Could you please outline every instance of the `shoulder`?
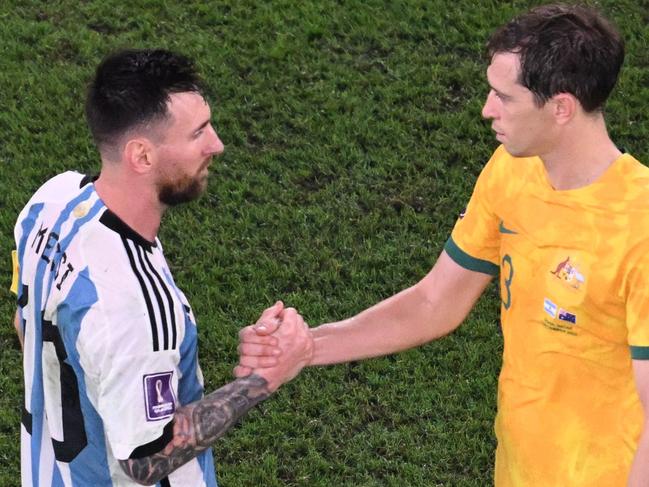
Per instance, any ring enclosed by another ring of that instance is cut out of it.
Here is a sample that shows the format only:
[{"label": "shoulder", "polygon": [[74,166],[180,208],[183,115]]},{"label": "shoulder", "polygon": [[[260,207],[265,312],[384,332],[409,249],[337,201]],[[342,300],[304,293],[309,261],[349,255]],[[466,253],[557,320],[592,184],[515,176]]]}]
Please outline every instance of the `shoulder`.
[{"label": "shoulder", "polygon": [[649,221],[649,168],[629,154],[623,154],[616,162],[613,168],[612,178],[606,178],[605,190],[599,195],[601,199],[610,201],[613,208],[623,212],[633,214],[637,223]]},{"label": "shoulder", "polygon": [[86,176],[80,173],[72,171],[67,171],[51,178],[42,185],[39,188],[33,195],[26,206],[32,205],[36,203],[54,203],[69,200],[71,196],[80,193],[83,183]]},{"label": "shoulder", "polygon": [[16,231],[19,232],[24,225],[29,226],[29,222],[37,218],[50,220],[57,218],[64,207],[85,192],[92,193],[92,189],[86,188],[83,181],[89,179],[82,174],[72,171],[68,171],[52,178],[43,184],[32,196],[20,212],[16,225]]}]

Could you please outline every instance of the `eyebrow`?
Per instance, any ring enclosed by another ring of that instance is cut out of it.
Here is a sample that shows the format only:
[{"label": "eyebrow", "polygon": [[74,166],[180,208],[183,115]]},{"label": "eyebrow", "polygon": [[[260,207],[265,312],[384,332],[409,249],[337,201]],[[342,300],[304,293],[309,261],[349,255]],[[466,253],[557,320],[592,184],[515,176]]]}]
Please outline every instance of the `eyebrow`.
[{"label": "eyebrow", "polygon": [[195,129],[194,129],[192,133],[195,133],[201,130],[207,126],[211,121],[211,119],[207,119],[207,120]]},{"label": "eyebrow", "polygon": [[488,81],[488,85],[492,91],[493,91],[497,94],[502,98],[510,99],[512,98],[511,95],[509,95],[496,88],[490,83]]}]

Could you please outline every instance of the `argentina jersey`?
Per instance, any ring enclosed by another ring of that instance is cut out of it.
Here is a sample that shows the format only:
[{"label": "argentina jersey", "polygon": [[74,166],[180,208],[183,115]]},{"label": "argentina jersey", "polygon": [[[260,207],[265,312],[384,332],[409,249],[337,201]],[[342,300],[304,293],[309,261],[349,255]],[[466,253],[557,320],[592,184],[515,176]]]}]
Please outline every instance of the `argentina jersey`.
[{"label": "argentina jersey", "polygon": [[[184,294],[175,286],[159,241],[149,242],[130,228],[103,204],[89,178],[75,172],[66,172],[45,183],[34,195],[22,211],[14,229],[19,267],[18,308],[24,339],[24,375],[25,397],[21,433],[21,473],[23,486],[138,486],[123,472],[117,460],[144,457],[160,451],[171,439],[174,412],[181,406],[200,399],[203,394],[203,380],[197,360],[197,338],[195,320]],[[208,449],[155,485],[162,486],[216,486],[212,452]]]}]

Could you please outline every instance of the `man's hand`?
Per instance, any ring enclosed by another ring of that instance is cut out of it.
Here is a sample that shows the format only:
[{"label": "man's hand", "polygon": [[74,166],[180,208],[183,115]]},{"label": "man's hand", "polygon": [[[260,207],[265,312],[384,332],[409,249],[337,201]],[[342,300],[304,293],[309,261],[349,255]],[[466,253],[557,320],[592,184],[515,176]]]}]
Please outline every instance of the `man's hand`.
[{"label": "man's hand", "polygon": [[234,369],[235,376],[240,378],[247,376],[253,372],[268,381],[269,392],[274,392],[279,386],[295,377],[303,367],[310,362],[313,352],[313,341],[308,328],[303,319],[294,308],[285,308],[279,300],[275,305],[265,310],[256,324],[247,327],[241,330],[239,347],[240,359],[239,365]]}]

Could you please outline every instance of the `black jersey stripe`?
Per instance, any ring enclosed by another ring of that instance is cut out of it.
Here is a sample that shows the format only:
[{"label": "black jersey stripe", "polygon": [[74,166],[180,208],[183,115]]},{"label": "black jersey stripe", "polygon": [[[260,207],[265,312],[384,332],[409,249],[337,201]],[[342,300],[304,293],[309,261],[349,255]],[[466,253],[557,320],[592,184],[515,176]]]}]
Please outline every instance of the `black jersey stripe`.
[{"label": "black jersey stripe", "polygon": [[145,283],[136,264],[134,255],[127,239],[122,236],[121,238],[127,254],[131,268],[137,279],[143,294],[150,322],[153,341],[153,351],[159,351],[159,343],[157,326],[154,313],[151,299]]},{"label": "black jersey stripe", "polygon": [[144,253],[144,258],[152,273],[157,279],[161,288],[165,295],[167,300],[170,317],[171,345],[171,349],[175,349],[177,341],[177,329],[174,305],[174,301],[167,282],[162,278],[151,262],[148,253]]},{"label": "black jersey stripe", "polygon": [[23,405],[22,411],[21,422],[30,436],[32,435],[32,414],[28,412],[26,408]]},{"label": "black jersey stripe", "polygon": [[138,245],[137,250],[137,255],[139,264],[142,271],[146,277],[155,297],[160,318],[162,322],[163,341],[162,350],[169,350],[169,326],[167,316],[167,311],[165,308],[165,304],[159,289],[156,283],[144,262],[143,253],[146,251]]}]

